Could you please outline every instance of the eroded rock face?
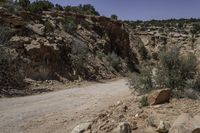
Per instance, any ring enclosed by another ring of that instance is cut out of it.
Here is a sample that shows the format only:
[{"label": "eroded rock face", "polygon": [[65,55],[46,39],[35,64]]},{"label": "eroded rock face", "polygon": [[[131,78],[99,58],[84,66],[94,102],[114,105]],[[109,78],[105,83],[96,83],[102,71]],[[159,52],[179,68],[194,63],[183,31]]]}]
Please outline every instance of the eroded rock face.
[{"label": "eroded rock face", "polygon": [[169,133],[200,133],[200,116],[197,116],[199,115],[193,117],[192,115],[188,114],[184,113],[186,114],[181,114],[175,121],[173,125],[169,131]]},{"label": "eroded rock face", "polygon": [[157,90],[152,92],[148,97],[148,101],[150,105],[154,105],[161,104],[168,102],[169,102],[171,95],[171,90],[169,89],[160,89],[162,90]]},{"label": "eroded rock face", "polygon": [[[75,80],[84,79],[88,80],[109,79],[115,77],[118,73],[120,71],[126,72],[128,69],[133,68],[139,63],[136,56],[135,52],[130,44],[129,33],[125,28],[122,22],[113,21],[108,18],[104,17],[87,16],[62,12],[47,11],[40,14],[32,14],[25,11],[19,11],[18,15],[14,15],[4,8],[0,8],[0,21],[15,31],[14,35],[11,37],[10,41],[12,45],[12,49],[16,50],[19,58],[19,62],[20,70],[23,71],[24,77],[30,78],[36,80],[43,80],[54,79],[58,80],[62,77],[68,80]],[[66,29],[64,20],[73,16],[75,23],[79,23],[73,33],[69,33]],[[108,59],[111,53],[115,53],[117,58],[122,60],[117,71]],[[88,26],[82,25],[82,22],[86,23]],[[16,25],[14,25],[16,21]]]}]

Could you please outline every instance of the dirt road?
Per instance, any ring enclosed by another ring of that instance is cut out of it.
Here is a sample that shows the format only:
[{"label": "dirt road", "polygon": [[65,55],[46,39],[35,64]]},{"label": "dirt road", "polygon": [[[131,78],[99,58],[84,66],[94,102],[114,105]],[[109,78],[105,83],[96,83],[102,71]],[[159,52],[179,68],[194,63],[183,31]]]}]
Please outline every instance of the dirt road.
[{"label": "dirt road", "polygon": [[125,98],[130,95],[126,80],[120,79],[121,80],[114,81],[107,83],[99,83],[86,87],[76,88],[47,93],[39,95],[30,96],[17,98],[6,98],[0,99],[0,132],[3,133],[70,133],[73,127],[82,122],[85,122],[93,117],[103,109],[109,106],[109,105],[116,104],[117,101]]}]

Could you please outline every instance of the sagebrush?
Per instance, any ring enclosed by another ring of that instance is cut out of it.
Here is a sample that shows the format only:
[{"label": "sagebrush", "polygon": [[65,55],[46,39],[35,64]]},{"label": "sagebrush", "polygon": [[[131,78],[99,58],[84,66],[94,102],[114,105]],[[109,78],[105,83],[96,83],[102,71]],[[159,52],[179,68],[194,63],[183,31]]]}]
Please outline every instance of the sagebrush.
[{"label": "sagebrush", "polygon": [[199,84],[200,83],[197,77],[198,73],[197,65],[197,59],[194,54],[188,54],[182,55],[179,48],[175,47],[174,47],[170,49],[169,50],[160,52],[159,55],[159,59],[158,63],[154,66],[149,67],[150,65],[148,67],[144,67],[140,70],[141,74],[132,74],[130,77],[130,82],[129,80],[130,87],[139,92],[140,93],[146,93],[154,89],[164,88],[168,88],[183,91],[186,87],[191,86],[190,88],[192,88],[198,90]]}]

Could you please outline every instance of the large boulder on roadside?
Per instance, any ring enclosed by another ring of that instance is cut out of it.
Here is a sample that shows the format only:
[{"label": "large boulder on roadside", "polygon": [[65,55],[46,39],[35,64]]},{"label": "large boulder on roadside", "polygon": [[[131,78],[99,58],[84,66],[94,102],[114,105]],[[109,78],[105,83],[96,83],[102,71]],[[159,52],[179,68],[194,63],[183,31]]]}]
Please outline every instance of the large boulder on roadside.
[{"label": "large boulder on roadside", "polygon": [[72,130],[72,132],[70,133],[83,133],[87,131],[87,130],[91,128],[91,123],[83,123],[78,125]]},{"label": "large boulder on roadside", "polygon": [[153,91],[148,97],[148,101],[150,105],[154,105],[161,104],[168,102],[169,102],[171,94],[171,89],[161,89],[159,90]]},{"label": "large boulder on roadside", "polygon": [[182,114],[176,119],[171,128],[169,131],[169,133],[200,133],[200,116],[196,116],[192,117],[193,116],[187,113],[184,114]]},{"label": "large boulder on roadside", "polygon": [[132,129],[129,123],[127,122],[122,122],[120,123],[119,123],[118,127],[111,133],[132,133]]}]

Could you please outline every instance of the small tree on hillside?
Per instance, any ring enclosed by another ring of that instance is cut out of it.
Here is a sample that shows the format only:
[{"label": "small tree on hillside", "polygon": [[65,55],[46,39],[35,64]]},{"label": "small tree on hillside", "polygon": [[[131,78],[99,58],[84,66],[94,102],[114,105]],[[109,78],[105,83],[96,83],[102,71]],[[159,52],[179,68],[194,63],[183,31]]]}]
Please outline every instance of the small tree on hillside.
[{"label": "small tree on hillside", "polygon": [[113,14],[112,16],[111,14],[111,19],[115,20],[119,20],[118,19],[117,15]]},{"label": "small tree on hillside", "polygon": [[63,11],[64,10],[62,6],[58,4],[56,4],[55,7],[58,11],[59,10]]},{"label": "small tree on hillside", "polygon": [[89,4],[86,4],[82,6],[82,11],[87,14],[95,15],[99,16],[100,15],[93,6]]},{"label": "small tree on hillside", "polygon": [[30,5],[30,1],[28,0],[19,0],[19,2],[18,2],[21,7],[26,8]]},{"label": "small tree on hillside", "polygon": [[199,23],[195,23],[194,25],[193,23],[193,26],[191,30],[191,33],[194,35],[200,33],[200,24]]},{"label": "small tree on hillside", "polygon": [[28,9],[30,9],[28,10],[34,13],[42,12],[43,11],[47,11],[53,8],[54,6],[54,4],[50,2],[45,0],[44,0],[37,1],[39,0],[35,1],[29,5]]}]

